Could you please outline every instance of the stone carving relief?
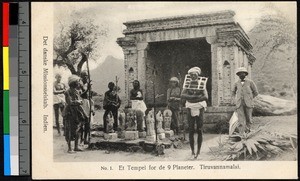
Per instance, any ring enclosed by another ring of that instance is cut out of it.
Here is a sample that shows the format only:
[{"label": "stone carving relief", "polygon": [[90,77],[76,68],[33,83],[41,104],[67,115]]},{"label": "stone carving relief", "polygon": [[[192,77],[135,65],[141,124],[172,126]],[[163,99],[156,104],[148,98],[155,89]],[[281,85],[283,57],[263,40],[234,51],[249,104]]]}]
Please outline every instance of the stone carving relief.
[{"label": "stone carving relief", "polygon": [[231,66],[229,62],[225,60],[223,66],[223,103],[225,104],[229,104],[231,99]]},{"label": "stone carving relief", "polygon": [[196,27],[196,26],[211,25],[221,23],[227,23],[234,22],[233,18],[235,14],[233,11],[225,11],[221,12],[206,14],[195,15],[179,17],[180,16],[168,18],[159,18],[146,21],[135,21],[124,23],[127,27],[122,33],[126,34],[151,31],[156,30],[163,30],[179,28]]}]

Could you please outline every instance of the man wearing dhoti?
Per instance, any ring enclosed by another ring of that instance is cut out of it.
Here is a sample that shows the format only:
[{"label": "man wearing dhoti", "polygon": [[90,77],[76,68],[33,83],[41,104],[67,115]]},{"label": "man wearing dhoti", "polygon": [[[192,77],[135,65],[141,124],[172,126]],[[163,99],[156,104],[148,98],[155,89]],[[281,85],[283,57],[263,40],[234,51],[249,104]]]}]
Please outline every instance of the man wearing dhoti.
[{"label": "man wearing dhoti", "polygon": [[[206,101],[208,100],[208,94],[206,88],[202,89],[204,90],[197,89],[201,83],[198,78],[201,73],[201,69],[198,67],[192,67],[188,72],[189,75],[191,80],[190,81],[188,87],[184,87],[181,94],[181,98],[186,100],[186,104],[185,105],[188,111],[189,133],[189,137],[190,145],[192,153],[192,159],[196,159],[200,153],[203,138],[202,133],[203,135],[202,130],[204,118],[204,112],[206,109],[207,105]],[[197,127],[196,131],[198,135],[197,144],[197,152],[195,153],[194,147],[194,143],[195,123]]]},{"label": "man wearing dhoti", "polygon": [[145,112],[147,109],[146,105],[143,100],[143,92],[140,88],[140,83],[138,80],[134,80],[133,83],[133,88],[130,92],[130,98],[132,106],[132,109],[136,111],[137,118],[138,124],[138,131],[144,131],[146,125],[145,122],[144,115],[145,117]]},{"label": "man wearing dhoti", "polygon": [[[82,151],[79,147],[79,139],[81,136],[82,131],[83,127],[84,124],[87,119],[87,116],[84,111],[82,105],[83,104],[82,99],[80,95],[80,79],[81,78],[76,75],[71,75],[68,79],[69,88],[65,93],[66,105],[64,117],[65,123],[65,138],[68,144],[68,153],[74,153],[74,151]],[[71,148],[71,141],[74,141],[74,149]]]},{"label": "man wearing dhoti", "polygon": [[65,104],[66,104],[65,100],[65,96],[64,94],[66,90],[66,88],[65,84],[61,82],[61,80],[62,76],[60,74],[56,74],[55,79],[56,77],[56,81],[54,82],[53,93],[53,104],[55,116],[55,121],[57,130],[59,135],[61,134],[60,130],[59,115],[59,109],[63,115]]},{"label": "man wearing dhoti", "polygon": [[121,100],[118,94],[117,95],[118,88],[113,82],[109,82],[108,86],[109,90],[105,92],[104,97],[103,103],[103,107],[105,111],[103,117],[104,132],[108,133],[107,132],[108,128],[107,116],[111,113],[113,117],[114,121],[113,125],[113,129],[116,133],[118,130],[118,109],[120,108],[121,104]]},{"label": "man wearing dhoti", "polygon": [[84,144],[88,144],[88,135],[90,131],[90,126],[94,113],[95,115],[94,108],[94,102],[91,98],[90,96],[93,95],[90,93],[92,93],[90,81],[88,76],[88,72],[85,70],[83,71],[82,71],[80,75],[81,79],[81,90],[80,90],[82,101],[82,106],[84,111],[87,116],[87,120],[85,120],[83,132],[81,135],[81,142],[85,141],[84,142]]},{"label": "man wearing dhoti", "polygon": [[179,81],[177,77],[172,77],[170,80],[170,87],[167,91],[167,103],[168,107],[172,112],[172,117],[171,128],[177,136],[179,133],[179,113],[181,100],[180,97],[181,91],[179,87]]}]

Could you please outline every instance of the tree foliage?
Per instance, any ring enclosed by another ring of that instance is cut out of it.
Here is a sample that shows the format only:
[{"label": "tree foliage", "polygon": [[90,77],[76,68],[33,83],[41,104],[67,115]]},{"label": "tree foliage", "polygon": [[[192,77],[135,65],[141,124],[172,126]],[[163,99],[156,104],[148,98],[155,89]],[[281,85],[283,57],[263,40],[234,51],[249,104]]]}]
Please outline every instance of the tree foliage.
[{"label": "tree foliage", "polygon": [[261,11],[266,12],[260,19],[254,27],[249,33],[250,40],[253,46],[253,52],[256,58],[256,60],[253,66],[252,73],[254,81],[256,81],[259,89],[261,93],[269,93],[264,91],[263,86],[266,85],[270,87],[270,89],[274,88],[279,89],[282,87],[283,83],[288,83],[292,87],[296,87],[297,57],[297,37],[296,24],[294,23],[276,7],[270,4]]},{"label": "tree foliage", "polygon": [[83,66],[86,61],[91,60],[96,61],[99,56],[99,49],[101,49],[101,45],[100,39],[106,36],[107,31],[104,26],[99,26],[94,23],[93,19],[85,17],[79,13],[74,13],[70,21],[64,22],[59,22],[58,29],[59,29],[58,33],[54,36],[54,58],[53,62],[54,66],[64,67],[70,70],[71,73],[79,75],[82,70]]}]

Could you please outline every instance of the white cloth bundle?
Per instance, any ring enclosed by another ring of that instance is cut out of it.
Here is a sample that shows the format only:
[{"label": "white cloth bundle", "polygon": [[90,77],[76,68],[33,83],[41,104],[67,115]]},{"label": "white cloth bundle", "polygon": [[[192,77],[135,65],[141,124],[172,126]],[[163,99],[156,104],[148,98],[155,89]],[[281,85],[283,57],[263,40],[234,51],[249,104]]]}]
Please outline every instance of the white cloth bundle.
[{"label": "white cloth bundle", "polygon": [[132,100],[132,109],[137,110],[142,110],[140,111],[145,112],[147,109],[146,105],[143,100]]},{"label": "white cloth bundle", "polygon": [[238,120],[237,112],[235,111],[232,116],[229,122],[229,135],[232,135],[235,130],[237,127],[239,123]]},{"label": "white cloth bundle", "polygon": [[185,103],[186,108],[190,108],[191,110],[191,116],[199,116],[200,114],[200,109],[203,108],[204,108],[205,111],[207,106],[207,105],[206,101],[196,102],[198,103],[193,103],[186,101],[186,105]]},{"label": "white cloth bundle", "polygon": [[[147,109],[146,105],[143,100],[132,100],[132,109],[135,110],[141,110],[145,115],[145,112]],[[143,127],[145,127],[145,124],[143,120]]]}]

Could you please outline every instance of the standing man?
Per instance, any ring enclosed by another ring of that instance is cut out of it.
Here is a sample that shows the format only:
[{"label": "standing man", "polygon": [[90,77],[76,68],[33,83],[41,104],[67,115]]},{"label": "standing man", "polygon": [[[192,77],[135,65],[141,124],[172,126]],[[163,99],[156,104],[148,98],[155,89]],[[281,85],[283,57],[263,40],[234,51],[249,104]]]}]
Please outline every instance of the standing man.
[{"label": "standing man", "polygon": [[116,130],[117,132],[118,124],[118,110],[121,104],[121,101],[116,91],[118,91],[118,89],[113,82],[109,82],[108,86],[109,90],[106,92],[105,93],[103,103],[103,107],[105,110],[105,112],[103,116],[104,129],[106,133],[107,124],[106,119],[110,111],[112,113],[114,120],[113,128],[115,132]]},{"label": "standing man", "polygon": [[178,116],[180,108],[180,104],[181,98],[180,99],[181,93],[181,91],[179,87],[179,81],[177,77],[172,77],[170,80],[170,87],[167,91],[167,101],[168,107],[172,112],[172,117],[171,128],[177,136],[179,133],[179,123]]},{"label": "standing man", "polygon": [[[200,151],[203,139],[203,133],[202,131],[204,119],[204,112],[207,106],[208,94],[206,88],[203,90],[196,89],[201,82],[198,79],[201,73],[201,69],[198,67],[192,67],[188,72],[191,78],[191,80],[188,86],[188,88],[183,88],[181,95],[181,98],[186,100],[185,108],[186,107],[188,112],[189,132],[189,137],[190,145],[192,153],[192,159],[197,159],[197,158],[200,153]],[[197,143],[197,152],[195,153],[194,147],[195,141],[194,143],[195,123],[197,127],[196,132],[198,134]]]},{"label": "standing man", "polygon": [[[94,108],[94,104],[92,99],[91,102],[91,106],[89,101],[92,92],[91,87],[90,81],[89,79],[87,70],[85,70],[80,73],[81,81],[80,91],[83,105],[82,106],[87,116],[87,119],[85,120],[83,132],[81,135],[81,142],[85,141],[84,142],[84,144],[88,144],[88,137],[90,130],[90,121],[92,117],[90,119],[90,116],[95,115]],[[91,115],[90,113],[91,110]]]},{"label": "standing man", "polygon": [[140,88],[140,83],[138,80],[134,80],[133,83],[133,88],[130,92],[130,98],[132,106],[132,109],[135,110],[137,117],[137,127],[139,132],[141,132],[145,130],[145,121],[144,116],[145,118],[145,112],[147,109],[146,105],[143,100],[144,98],[143,92]]},{"label": "standing man", "polygon": [[[68,153],[74,153],[74,151],[82,151],[79,147],[79,139],[81,136],[82,131],[84,123],[87,118],[87,116],[84,111],[82,105],[83,104],[82,99],[79,92],[80,92],[80,79],[81,78],[76,75],[71,75],[68,79],[69,88],[65,93],[66,105],[64,117],[65,123],[65,138],[68,144]],[[74,149],[71,148],[71,141],[75,141]]]},{"label": "standing man", "polygon": [[248,70],[244,67],[240,67],[235,74],[239,76],[240,80],[237,81],[234,85],[232,92],[232,104],[236,103],[236,110],[238,117],[239,124],[238,128],[240,133],[249,132],[250,130],[250,125],[252,122],[252,117],[253,105],[253,98],[254,98],[258,95],[258,91],[256,86],[254,82],[252,80],[245,78],[248,74]]},{"label": "standing man", "polygon": [[54,93],[53,99],[55,118],[56,127],[59,135],[61,134],[60,130],[59,115],[59,109],[63,115],[65,105],[65,96],[64,94],[66,90],[66,88],[65,84],[61,82],[61,80],[62,76],[60,74],[56,74],[55,79],[56,77],[56,81],[54,83],[53,93]]}]

